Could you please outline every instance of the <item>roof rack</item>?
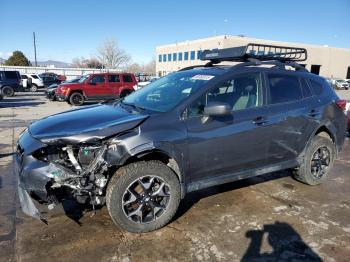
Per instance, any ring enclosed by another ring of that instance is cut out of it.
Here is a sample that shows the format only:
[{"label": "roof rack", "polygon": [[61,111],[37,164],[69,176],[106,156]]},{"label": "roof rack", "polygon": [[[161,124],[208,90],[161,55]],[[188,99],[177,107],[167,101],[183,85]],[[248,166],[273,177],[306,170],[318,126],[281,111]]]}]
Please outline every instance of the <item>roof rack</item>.
[{"label": "roof rack", "polygon": [[304,48],[281,46],[270,45],[250,43],[248,44],[249,45],[223,49],[204,50],[201,55],[201,60],[210,60],[211,64],[216,64],[224,61],[241,62],[246,62],[252,59],[256,59],[260,61],[268,61],[275,60],[283,62],[291,61],[289,62],[304,61],[307,59],[307,50]]}]

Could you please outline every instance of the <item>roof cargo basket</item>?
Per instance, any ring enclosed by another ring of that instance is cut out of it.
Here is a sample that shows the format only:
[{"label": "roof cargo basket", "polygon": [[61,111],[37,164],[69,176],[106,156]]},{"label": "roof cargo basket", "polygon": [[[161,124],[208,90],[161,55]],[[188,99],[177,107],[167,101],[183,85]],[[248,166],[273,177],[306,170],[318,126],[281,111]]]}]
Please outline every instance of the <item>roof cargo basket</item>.
[{"label": "roof cargo basket", "polygon": [[283,62],[291,61],[292,62],[301,61],[305,61],[307,58],[307,50],[304,48],[293,47],[279,46],[259,44],[249,43],[249,45],[230,48],[222,49],[207,50],[203,51],[201,56],[201,60],[210,60],[212,64],[216,64],[224,61],[241,62],[245,62],[250,60],[255,59],[262,61],[268,61],[275,60]]}]

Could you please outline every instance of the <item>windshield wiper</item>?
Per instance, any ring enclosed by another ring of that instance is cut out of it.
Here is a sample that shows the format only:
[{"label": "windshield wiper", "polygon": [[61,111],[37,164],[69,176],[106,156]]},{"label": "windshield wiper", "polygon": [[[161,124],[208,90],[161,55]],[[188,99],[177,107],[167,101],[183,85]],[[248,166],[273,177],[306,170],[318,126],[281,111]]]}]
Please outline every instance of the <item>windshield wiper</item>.
[{"label": "windshield wiper", "polygon": [[143,111],[144,109],[145,111],[145,108],[141,106],[137,105],[133,103],[127,103],[122,100],[121,101],[120,100],[121,104],[132,107],[135,109],[139,109]]}]

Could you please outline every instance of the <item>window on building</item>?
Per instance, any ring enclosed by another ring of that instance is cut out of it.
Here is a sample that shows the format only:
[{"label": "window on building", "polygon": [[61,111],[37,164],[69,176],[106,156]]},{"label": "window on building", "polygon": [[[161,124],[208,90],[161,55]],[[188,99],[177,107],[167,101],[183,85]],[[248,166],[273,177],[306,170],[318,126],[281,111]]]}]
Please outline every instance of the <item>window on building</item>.
[{"label": "window on building", "polygon": [[168,61],[172,61],[172,55],[170,54],[168,54]]},{"label": "window on building", "polygon": [[320,71],[320,69],[321,65],[311,65],[311,71],[310,72],[314,74],[319,75]]},{"label": "window on building", "polygon": [[297,77],[285,75],[277,74],[269,74],[268,77],[269,81],[270,93],[270,103],[273,104],[296,101],[302,98],[302,92],[300,86],[299,80]]},{"label": "window on building", "polygon": [[193,60],[195,60],[195,51],[191,51],[190,55],[190,59]]},{"label": "window on building", "polygon": [[199,50],[197,52],[197,59],[200,60],[202,52],[203,51]]},{"label": "window on building", "polygon": [[163,54],[163,62],[166,62],[166,54]]},{"label": "window on building", "polygon": [[159,55],[158,57],[158,61],[161,62],[162,62],[162,55]]},{"label": "window on building", "polygon": [[183,53],[181,52],[179,52],[178,55],[178,60],[181,61],[182,61],[183,57]]},{"label": "window on building", "polygon": [[184,60],[188,60],[189,54],[189,52],[184,52]]},{"label": "window on building", "polygon": [[177,53],[173,53],[173,61],[177,61]]}]

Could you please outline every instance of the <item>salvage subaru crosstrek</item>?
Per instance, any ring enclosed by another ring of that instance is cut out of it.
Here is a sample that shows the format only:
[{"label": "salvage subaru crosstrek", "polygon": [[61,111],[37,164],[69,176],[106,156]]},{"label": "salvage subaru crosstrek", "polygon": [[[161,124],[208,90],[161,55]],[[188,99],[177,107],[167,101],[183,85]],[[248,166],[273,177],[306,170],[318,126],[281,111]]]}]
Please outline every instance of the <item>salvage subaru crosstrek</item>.
[{"label": "salvage subaru crosstrek", "polygon": [[[202,60],[208,60],[205,65],[189,67],[167,75],[120,100],[114,100],[57,114],[32,123],[20,136],[15,156],[19,178],[19,194],[22,210],[27,214],[40,219],[43,215],[38,211],[36,199],[51,206],[72,197],[80,203],[90,204],[94,207],[106,204],[112,220],[123,229],[133,232],[145,232],[157,229],[167,224],[175,214],[181,199],[189,192],[250,177],[285,169],[293,169],[295,178],[309,185],[319,184],[329,176],[331,167],[344,142],[346,129],[345,101],[339,99],[327,82],[322,78],[309,72],[295,61],[304,61],[307,57],[306,49],[250,44],[246,46],[227,49],[202,51]],[[216,65],[224,61],[242,62],[234,65]]]}]

